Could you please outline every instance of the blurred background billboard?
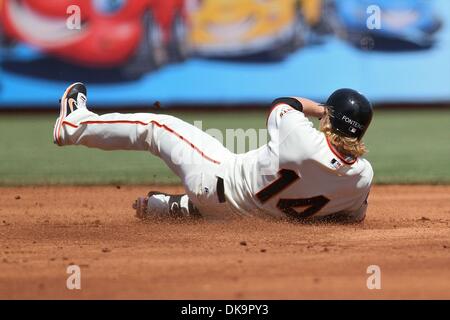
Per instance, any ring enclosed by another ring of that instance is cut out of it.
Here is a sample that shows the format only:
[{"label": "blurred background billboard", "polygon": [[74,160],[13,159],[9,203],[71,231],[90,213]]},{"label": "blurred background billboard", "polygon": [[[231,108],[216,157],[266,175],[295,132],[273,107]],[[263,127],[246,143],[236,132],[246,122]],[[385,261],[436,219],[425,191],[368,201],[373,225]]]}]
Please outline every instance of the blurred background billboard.
[{"label": "blurred background billboard", "polygon": [[91,91],[90,100],[91,105],[111,107],[146,106],[157,100],[168,106],[266,104],[276,97],[290,95],[306,96],[323,101],[334,89],[341,87],[357,88],[378,103],[437,103],[450,101],[450,1],[444,0],[230,0],[0,0],[0,108],[44,108],[53,107],[66,86],[72,81],[82,81],[88,84]]}]

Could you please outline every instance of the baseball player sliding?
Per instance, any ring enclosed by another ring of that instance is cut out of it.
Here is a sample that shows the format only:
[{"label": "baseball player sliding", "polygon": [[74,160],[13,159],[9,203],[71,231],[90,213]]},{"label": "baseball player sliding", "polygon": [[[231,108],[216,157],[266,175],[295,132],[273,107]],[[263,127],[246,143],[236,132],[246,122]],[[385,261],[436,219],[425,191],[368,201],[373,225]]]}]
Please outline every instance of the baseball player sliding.
[{"label": "baseball player sliding", "polygon": [[[219,141],[196,127],[173,116],[149,113],[124,114],[116,113],[98,115],[87,108],[87,88],[81,83],[75,83],[68,87],[61,98],[60,115],[54,127],[53,139],[58,146],[79,145],[106,150],[132,150],[147,151],[161,158],[173,172],[179,176],[185,188],[186,194],[174,195],[153,191],[144,197],[139,197],[133,205],[137,217],[142,219],[154,217],[212,217],[264,215],[302,220],[314,218],[333,217],[354,222],[362,221],[366,216],[367,200],[373,176],[371,164],[362,157],[367,151],[361,140],[372,119],[372,108],[370,103],[362,94],[350,89],[336,90],[323,105],[304,98],[291,97],[276,99],[273,103],[267,122],[270,139],[268,144],[244,154],[234,154],[224,147]],[[314,128],[308,117],[320,118],[320,131]]]}]

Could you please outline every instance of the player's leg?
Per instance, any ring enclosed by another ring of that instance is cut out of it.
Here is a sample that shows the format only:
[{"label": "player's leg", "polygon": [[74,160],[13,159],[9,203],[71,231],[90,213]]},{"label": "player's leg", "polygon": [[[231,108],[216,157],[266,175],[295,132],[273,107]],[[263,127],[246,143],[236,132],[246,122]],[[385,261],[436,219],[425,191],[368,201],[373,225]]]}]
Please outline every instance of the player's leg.
[{"label": "player's leg", "polygon": [[54,142],[59,145],[79,145],[106,150],[134,150],[149,151],[163,159],[176,173],[180,172],[179,166],[185,165],[192,161],[192,155],[196,154],[213,163],[219,163],[219,159],[225,154],[229,153],[220,142],[196,127],[172,116],[149,113],[142,113],[128,114],[114,113],[99,115],[87,109],[86,104],[87,99],[84,85],[77,83],[67,89],[61,100],[61,112],[54,129]]},{"label": "player's leg", "polygon": [[[60,145],[79,145],[106,150],[138,150],[149,151],[162,159],[181,179],[186,188],[188,196],[197,206],[202,207],[213,205],[217,202],[218,196],[216,192],[217,186],[217,176],[223,175],[223,166],[233,155],[218,141],[198,128],[172,116],[147,113],[129,114],[121,114],[117,113],[102,115],[98,115],[86,109],[86,88],[81,84],[75,84],[68,88],[61,101],[61,114],[55,126],[54,141]],[[170,198],[164,198],[165,205],[169,205]],[[185,197],[183,202],[187,203]]]},{"label": "player's leg", "polygon": [[149,141],[147,138],[147,126],[152,122],[151,114],[120,114],[116,113],[100,116],[87,109],[87,90],[85,86],[79,82],[68,87],[61,100],[60,115],[55,124],[53,138],[55,143],[61,146],[68,145],[83,145],[88,147],[97,148],[104,150],[149,150]]},{"label": "player's leg", "polygon": [[[236,156],[227,149],[216,139],[194,126],[174,117],[166,116],[161,116],[159,125],[153,129],[151,148],[152,152],[160,157],[180,178],[186,190],[186,195],[178,199],[182,202],[175,204],[175,208],[184,208],[186,213],[189,205],[193,205],[203,217],[212,218],[230,216],[235,215],[226,202],[225,198],[224,181],[229,164],[233,162]],[[175,214],[171,214],[172,202],[173,198],[166,195],[154,194],[145,201],[148,205],[147,209],[153,209],[162,208],[171,215],[179,215],[176,210]],[[138,203],[143,200],[138,199]]]},{"label": "player's leg", "polygon": [[[172,216],[188,215],[195,216],[201,215],[210,218],[230,212],[224,201],[223,178],[225,174],[226,164],[233,160],[235,155],[229,151],[216,139],[194,126],[175,117],[163,115],[155,115],[157,123],[151,128],[150,151],[161,158],[171,170],[179,176],[186,190],[186,195],[178,196],[155,193],[147,197],[138,199],[135,205],[138,217],[144,217],[139,212],[139,208],[149,210],[150,215],[154,214],[159,215],[164,214]],[[191,211],[194,206],[199,212]]]}]

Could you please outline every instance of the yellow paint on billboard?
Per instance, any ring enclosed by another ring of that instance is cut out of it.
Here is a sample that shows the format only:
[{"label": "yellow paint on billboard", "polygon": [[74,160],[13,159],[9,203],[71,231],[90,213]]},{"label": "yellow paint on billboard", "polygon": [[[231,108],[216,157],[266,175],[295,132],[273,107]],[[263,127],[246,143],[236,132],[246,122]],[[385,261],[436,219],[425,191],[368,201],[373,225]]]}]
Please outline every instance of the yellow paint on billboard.
[{"label": "yellow paint on billboard", "polygon": [[225,41],[239,41],[244,43],[259,37],[274,35],[281,30],[293,22],[295,14],[295,0],[204,0],[199,8],[191,13],[192,25],[192,41],[194,44],[208,44],[219,43]]},{"label": "yellow paint on billboard", "polygon": [[322,13],[323,5],[323,0],[302,0],[301,2],[303,14],[306,20],[309,25],[316,25],[321,19],[323,12]]}]

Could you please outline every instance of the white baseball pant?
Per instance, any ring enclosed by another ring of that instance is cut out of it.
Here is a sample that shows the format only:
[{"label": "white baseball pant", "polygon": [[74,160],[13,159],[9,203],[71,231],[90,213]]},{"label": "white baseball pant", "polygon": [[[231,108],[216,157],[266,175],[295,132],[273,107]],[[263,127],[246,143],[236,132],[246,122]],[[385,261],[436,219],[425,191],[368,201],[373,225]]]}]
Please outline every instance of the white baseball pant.
[{"label": "white baseball pant", "polygon": [[62,145],[80,145],[105,150],[129,150],[148,151],[161,158],[174,173],[179,176],[190,199],[204,216],[213,217],[231,215],[237,215],[227,203],[220,203],[216,189],[218,176],[223,178],[225,173],[225,163],[235,155],[228,150],[217,140],[200,129],[173,116],[148,113],[125,114],[115,113],[98,115],[84,108],[81,108],[71,113],[63,123],[60,137]]}]

